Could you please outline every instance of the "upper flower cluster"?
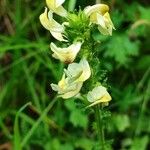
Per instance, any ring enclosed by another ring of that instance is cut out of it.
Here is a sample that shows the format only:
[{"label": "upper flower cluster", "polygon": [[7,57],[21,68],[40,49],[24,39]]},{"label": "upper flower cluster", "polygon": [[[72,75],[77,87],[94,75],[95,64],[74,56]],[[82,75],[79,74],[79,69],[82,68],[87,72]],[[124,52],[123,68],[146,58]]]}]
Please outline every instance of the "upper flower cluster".
[{"label": "upper flower cluster", "polygon": [[109,7],[107,5],[103,4],[97,4],[95,5],[86,7],[84,10],[85,14],[90,17],[91,24],[92,23],[96,24],[98,25],[98,29],[102,34],[107,35],[112,35],[112,29],[116,29],[115,28],[110,18],[110,16],[108,12],[109,11]]},{"label": "upper flower cluster", "polygon": [[[64,48],[59,47],[52,42],[50,45],[50,47],[53,53],[52,55],[55,59],[59,59],[62,62],[69,64],[67,69],[65,69],[61,80],[56,84],[50,84],[53,90],[58,92],[59,96],[65,99],[76,96],[80,91],[82,87],[84,82],[90,78],[93,70],[90,67],[87,56],[84,55],[80,57],[80,62],[76,63],[74,62],[80,51],[84,51],[82,47],[86,39],[84,37],[87,33],[85,26],[84,28],[85,23],[89,28],[93,24],[97,25],[99,30],[101,34],[106,35],[112,35],[112,30],[115,29],[108,12],[110,8],[104,4],[99,4],[91,6],[86,7],[82,12],[82,14],[79,19],[75,15],[71,18],[77,26],[75,31],[71,31],[67,33],[66,29],[69,28],[71,29],[72,24],[69,21],[69,12],[66,11],[62,5],[66,0],[46,0],[47,7],[49,8],[45,8],[45,12],[41,14],[39,18],[41,23],[45,29],[49,30],[52,36],[57,40],[61,42],[65,42],[67,46],[63,47]],[[104,86],[96,86],[93,90],[88,92],[87,96],[87,100],[91,103],[89,106],[95,105],[99,103],[103,103],[107,104],[111,99],[111,97]],[[62,17],[65,21],[61,24],[56,21],[53,16],[54,13]],[[88,21],[83,22],[84,16]],[[72,41],[70,44],[70,37],[74,39]],[[89,48],[87,53],[91,53]],[[78,25],[78,19],[81,22]],[[73,36],[74,32],[77,36]],[[85,30],[81,30],[82,27]],[[80,34],[75,33],[79,32]],[[91,43],[86,43],[89,44]]]}]

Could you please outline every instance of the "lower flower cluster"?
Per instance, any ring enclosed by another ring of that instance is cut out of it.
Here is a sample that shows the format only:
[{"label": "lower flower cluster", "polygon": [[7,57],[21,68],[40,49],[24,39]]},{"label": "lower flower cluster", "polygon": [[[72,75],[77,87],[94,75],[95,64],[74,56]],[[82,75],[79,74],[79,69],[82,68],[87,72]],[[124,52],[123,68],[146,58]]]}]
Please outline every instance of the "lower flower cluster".
[{"label": "lower flower cluster", "polygon": [[[53,53],[52,56],[56,59],[60,60],[62,62],[69,64],[66,70],[65,68],[64,71],[62,78],[58,83],[59,84],[51,84],[52,89],[57,92],[58,92],[59,97],[66,99],[77,96],[80,92],[82,87],[84,86],[84,82],[90,78],[91,78],[92,72],[93,71],[89,64],[87,56],[89,55],[84,56],[84,55],[79,57],[81,62],[77,63],[74,62],[78,56],[78,53],[80,53],[80,51],[83,51],[82,46],[87,38],[82,37],[75,37],[72,44],[69,43],[69,37],[65,36],[67,35],[66,27],[71,29],[71,23],[67,20],[69,20],[69,12],[66,11],[62,5],[63,4],[65,0],[46,0],[46,3],[49,9],[49,12],[47,8],[46,7],[44,13],[40,15],[40,21],[44,28],[45,28],[50,31],[51,35],[56,39],[61,42],[67,43],[65,45],[71,44],[69,45],[71,46],[60,48],[62,47],[59,47],[53,43],[50,44],[50,47]],[[103,35],[112,35],[112,30],[115,29],[108,12],[109,11],[109,7],[107,5],[103,4],[96,4],[98,5],[89,6],[85,8],[82,12],[87,20],[89,21],[85,21],[86,27],[92,28],[93,26],[91,25],[96,25],[99,32]],[[98,85],[100,86],[95,86],[95,88],[90,91],[87,91],[86,98],[90,104],[86,107],[90,107],[100,103],[103,103],[104,105],[108,105],[108,103],[111,99],[111,97],[106,88],[100,84]],[[55,13],[65,19],[65,20],[66,21],[61,24],[54,20],[53,13]],[[78,22],[76,22],[75,18],[71,18],[75,22],[74,25],[78,24]],[[81,32],[80,27],[81,26],[76,26],[79,28],[77,32]],[[81,25],[83,20],[77,19],[80,23]],[[76,34],[75,32],[75,35],[82,35],[80,34]],[[91,53],[91,50],[89,49],[89,53]],[[70,37],[73,35],[69,35]]]}]

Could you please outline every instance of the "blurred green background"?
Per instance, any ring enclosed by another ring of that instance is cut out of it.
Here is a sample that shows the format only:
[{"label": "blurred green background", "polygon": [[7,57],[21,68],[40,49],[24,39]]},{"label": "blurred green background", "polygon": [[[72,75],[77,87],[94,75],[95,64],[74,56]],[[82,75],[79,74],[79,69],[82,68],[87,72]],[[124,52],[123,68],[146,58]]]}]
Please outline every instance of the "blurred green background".
[{"label": "blurred green background", "polygon": [[[95,138],[96,134],[94,130],[95,126],[93,113],[84,111],[76,106],[73,99],[64,101],[60,99],[56,102],[55,94],[50,87],[50,83],[57,83],[61,77],[64,65],[51,57],[51,52],[49,48],[49,43],[54,40],[49,33],[41,25],[39,21],[39,16],[44,10],[45,4],[45,0],[0,0],[0,150],[20,150],[22,146],[26,150],[99,150],[96,146],[97,142]],[[112,113],[109,119],[108,129],[106,132],[106,138],[112,145],[108,150],[148,150],[150,146],[149,136],[150,134],[150,112],[149,108],[150,104],[150,30],[150,3],[146,0],[104,0],[101,2],[110,5],[110,14],[116,29],[111,37],[101,36],[95,33],[95,40],[101,40],[102,44],[99,48],[101,64],[101,70],[107,70],[108,82],[111,87],[111,94],[113,99],[110,104],[106,109]],[[76,9],[95,4],[95,0],[65,0],[64,8],[71,10],[75,7]]]}]

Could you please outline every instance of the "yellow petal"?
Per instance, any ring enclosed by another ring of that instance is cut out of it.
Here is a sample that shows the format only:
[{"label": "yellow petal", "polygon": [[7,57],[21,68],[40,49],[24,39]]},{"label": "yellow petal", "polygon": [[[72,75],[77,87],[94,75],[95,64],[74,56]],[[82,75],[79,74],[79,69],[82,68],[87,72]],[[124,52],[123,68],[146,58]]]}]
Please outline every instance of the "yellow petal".
[{"label": "yellow petal", "polygon": [[51,24],[50,19],[49,21],[47,14],[48,16],[48,11],[46,7],[44,13],[41,14],[39,18],[41,23],[45,29],[46,28],[47,30],[51,30]]},{"label": "yellow petal", "polygon": [[58,7],[62,5],[65,1],[66,0],[55,0],[56,7]]},{"label": "yellow petal", "polygon": [[49,9],[53,12],[54,12],[59,15],[65,17],[67,16],[67,11],[61,6],[64,2],[66,0],[46,0],[46,3]]},{"label": "yellow petal", "polygon": [[105,16],[102,16],[98,14],[97,17],[97,19],[98,23],[97,21],[98,27],[98,29],[102,34],[107,35],[112,35],[112,30],[115,29],[113,24],[110,18],[110,16],[108,12],[107,12],[103,15]]},{"label": "yellow petal", "polygon": [[87,60],[83,58],[80,62],[81,63],[79,63],[81,67],[83,70],[82,74],[81,75],[77,80],[76,82],[79,81],[86,81],[91,75],[91,70],[89,64]]},{"label": "yellow petal", "polygon": [[115,31],[115,28],[112,21],[108,12],[107,11],[104,15],[105,21],[106,19],[106,25],[108,23]]},{"label": "yellow petal", "polygon": [[96,101],[89,105],[87,106],[90,107],[91,107],[100,103],[103,103],[108,104],[109,101],[111,101],[111,97],[108,93],[108,95],[105,95],[100,99]]},{"label": "yellow petal", "polygon": [[111,96],[110,95],[107,91],[105,87],[101,86],[97,86],[99,87],[95,87],[92,91],[89,91],[87,95],[87,100],[92,103],[87,107],[90,107],[100,103],[105,103],[105,104],[109,102],[111,100]]},{"label": "yellow petal", "polygon": [[91,73],[90,67],[88,62],[87,60],[83,58],[79,63],[75,63],[69,64],[68,68],[65,71],[67,75],[70,79],[70,82],[83,82],[85,81],[90,77]]},{"label": "yellow petal", "polygon": [[84,10],[85,14],[88,16],[89,16],[94,13],[98,13],[102,14],[102,15],[108,11],[109,11],[109,7],[107,5],[103,4],[97,4],[95,5],[86,7]]},{"label": "yellow petal", "polygon": [[101,34],[106,35],[112,35],[112,32],[111,28],[107,29],[106,27],[98,26],[98,30],[99,30]]},{"label": "yellow petal", "polygon": [[61,25],[53,19],[53,15],[52,12],[49,11],[49,13],[46,7],[45,10],[43,14],[41,14],[39,18],[41,23],[43,26],[45,28],[50,31],[50,32],[54,38],[60,41],[66,41],[63,37],[64,27],[65,26]]},{"label": "yellow petal", "polygon": [[63,33],[50,31],[53,37],[58,40],[61,41],[67,42],[67,40],[65,40],[62,34]]},{"label": "yellow petal", "polygon": [[60,60],[60,61],[69,63],[73,62],[76,57],[76,56],[80,50],[82,44],[81,42],[77,42],[73,44],[66,48],[61,48],[57,47],[54,43],[51,43],[50,46],[51,50],[54,52],[52,56],[55,58]]},{"label": "yellow petal", "polygon": [[67,16],[67,12],[64,8],[63,6],[60,6],[56,8],[54,12],[60,16],[65,17]]},{"label": "yellow petal", "polygon": [[48,5],[49,9],[54,8],[56,8],[62,5],[65,1],[66,0],[46,0],[46,4]]},{"label": "yellow petal", "polygon": [[58,85],[54,84],[51,84],[51,86],[53,90],[58,92],[60,98],[61,96],[63,99],[67,99],[75,96],[78,94],[79,94],[81,88],[83,84],[82,82],[74,83],[70,83],[68,82],[68,78],[65,78],[65,74],[63,74],[62,79],[59,81]]},{"label": "yellow petal", "polygon": [[65,74],[63,74],[62,79],[59,81],[58,86],[62,88],[64,87],[66,83],[65,80]]},{"label": "yellow petal", "polygon": [[76,83],[76,87],[75,90],[70,91],[65,93],[59,96],[62,97],[63,99],[67,99],[75,96],[78,94],[79,94],[81,88],[83,84],[82,82],[78,82],[80,83]]},{"label": "yellow petal", "polygon": [[112,30],[115,29],[115,28],[110,18],[110,16],[108,12],[109,11],[109,7],[107,5],[103,4],[95,4],[97,5],[90,6],[86,8],[85,9],[84,11],[87,16],[89,16],[91,23],[97,24],[98,26],[98,30],[104,35],[112,35]]}]

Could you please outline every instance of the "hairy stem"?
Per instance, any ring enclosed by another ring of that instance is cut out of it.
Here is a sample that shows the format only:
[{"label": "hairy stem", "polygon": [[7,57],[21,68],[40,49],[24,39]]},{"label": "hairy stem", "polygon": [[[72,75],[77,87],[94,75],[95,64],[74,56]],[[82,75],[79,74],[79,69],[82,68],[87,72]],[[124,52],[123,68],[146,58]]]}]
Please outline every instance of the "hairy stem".
[{"label": "hairy stem", "polygon": [[98,136],[100,144],[101,150],[104,150],[105,148],[105,141],[104,132],[103,123],[102,114],[102,110],[98,105],[96,106],[95,107],[95,114],[97,126],[98,134]]}]

